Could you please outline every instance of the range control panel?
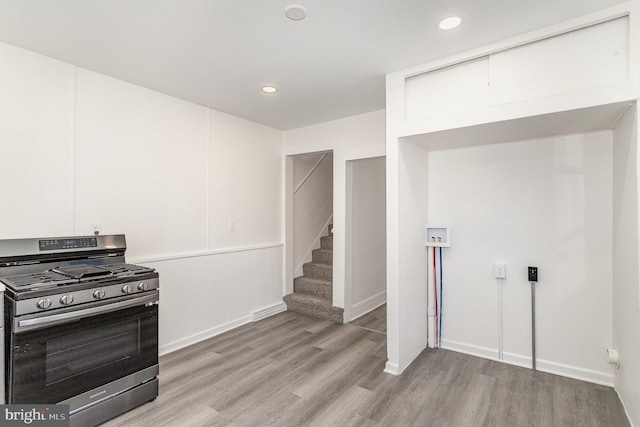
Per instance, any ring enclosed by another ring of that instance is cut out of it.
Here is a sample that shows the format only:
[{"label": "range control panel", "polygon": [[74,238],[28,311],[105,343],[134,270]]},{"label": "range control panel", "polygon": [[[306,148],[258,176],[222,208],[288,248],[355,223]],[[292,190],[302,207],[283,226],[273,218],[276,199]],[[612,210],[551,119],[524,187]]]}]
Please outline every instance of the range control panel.
[{"label": "range control panel", "polygon": [[84,237],[80,238],[56,239],[39,240],[39,247],[40,251],[54,250],[67,249],[88,248],[92,248],[97,247],[97,238],[93,237]]}]

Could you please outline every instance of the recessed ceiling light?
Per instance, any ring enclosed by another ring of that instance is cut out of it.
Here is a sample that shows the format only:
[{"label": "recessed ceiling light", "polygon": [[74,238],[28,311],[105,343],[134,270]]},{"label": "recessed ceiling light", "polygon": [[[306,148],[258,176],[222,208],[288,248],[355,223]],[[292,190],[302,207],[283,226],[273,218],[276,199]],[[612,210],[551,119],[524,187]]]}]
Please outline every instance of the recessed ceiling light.
[{"label": "recessed ceiling light", "polygon": [[462,17],[459,15],[452,15],[444,18],[439,21],[436,27],[441,30],[452,30],[460,26],[462,22]]},{"label": "recessed ceiling light", "polygon": [[268,94],[272,94],[277,92],[277,87],[270,85],[266,85],[261,88],[261,90],[262,92]]},{"label": "recessed ceiling light", "polygon": [[307,12],[306,8],[300,5],[295,4],[291,4],[285,8],[285,14],[289,19],[297,21],[303,19],[307,16]]}]

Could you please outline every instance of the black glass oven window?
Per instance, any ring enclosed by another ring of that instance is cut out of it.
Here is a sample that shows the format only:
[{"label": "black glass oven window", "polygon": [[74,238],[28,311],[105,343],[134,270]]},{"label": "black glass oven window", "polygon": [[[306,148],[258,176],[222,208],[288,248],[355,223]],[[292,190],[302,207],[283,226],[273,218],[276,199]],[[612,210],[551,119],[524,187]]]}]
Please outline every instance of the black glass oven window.
[{"label": "black glass oven window", "polygon": [[49,386],[57,382],[104,367],[135,357],[139,355],[139,318],[134,318],[129,320],[115,323],[99,328],[88,331],[82,335],[74,334],[53,339],[46,342],[46,385]]},{"label": "black glass oven window", "polygon": [[57,403],[157,364],[158,360],[158,305],[129,308],[86,318],[73,322],[11,335],[10,344],[7,348],[10,364],[8,383],[8,403]]}]

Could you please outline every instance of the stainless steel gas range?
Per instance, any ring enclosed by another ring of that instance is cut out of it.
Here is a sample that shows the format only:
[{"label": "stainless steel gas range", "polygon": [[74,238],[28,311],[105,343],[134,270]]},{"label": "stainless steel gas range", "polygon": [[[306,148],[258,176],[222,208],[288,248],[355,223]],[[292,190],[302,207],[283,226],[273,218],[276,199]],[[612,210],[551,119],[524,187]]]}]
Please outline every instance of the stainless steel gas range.
[{"label": "stainless steel gas range", "polygon": [[97,236],[0,240],[0,280],[6,287],[4,300],[5,360],[5,399],[7,404],[69,404],[71,426],[95,426],[134,407],[156,398],[158,394],[158,322],[159,276],[154,269],[125,263],[126,240],[124,235],[101,235]]}]

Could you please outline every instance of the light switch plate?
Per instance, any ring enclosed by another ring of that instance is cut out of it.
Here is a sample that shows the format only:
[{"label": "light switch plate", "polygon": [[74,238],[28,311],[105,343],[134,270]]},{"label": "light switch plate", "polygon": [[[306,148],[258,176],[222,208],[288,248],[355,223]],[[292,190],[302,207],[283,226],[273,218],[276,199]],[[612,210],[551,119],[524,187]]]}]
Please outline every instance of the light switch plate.
[{"label": "light switch plate", "polygon": [[494,277],[502,279],[506,279],[506,264],[504,263],[498,262],[494,264]]}]

